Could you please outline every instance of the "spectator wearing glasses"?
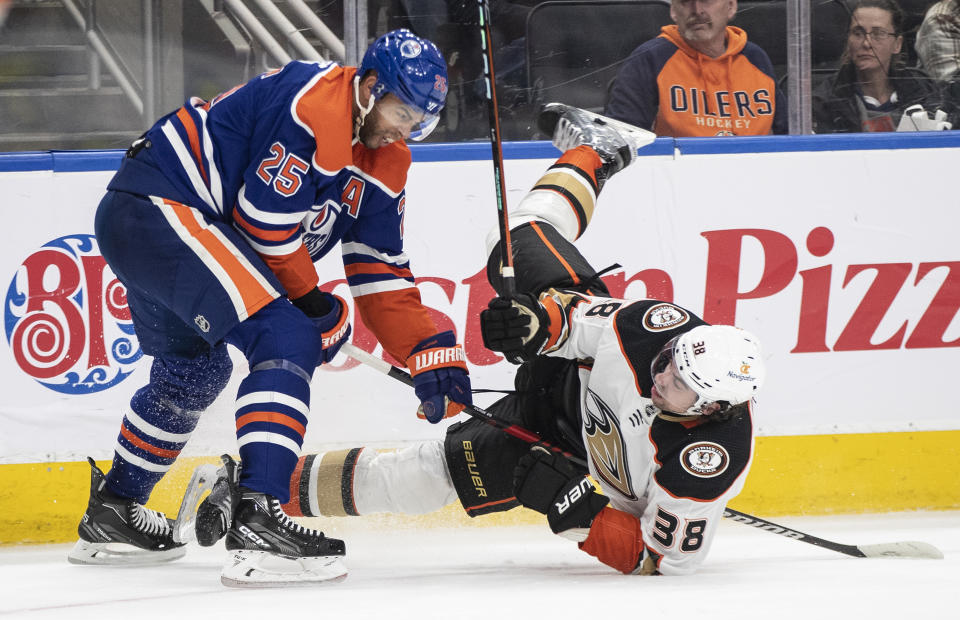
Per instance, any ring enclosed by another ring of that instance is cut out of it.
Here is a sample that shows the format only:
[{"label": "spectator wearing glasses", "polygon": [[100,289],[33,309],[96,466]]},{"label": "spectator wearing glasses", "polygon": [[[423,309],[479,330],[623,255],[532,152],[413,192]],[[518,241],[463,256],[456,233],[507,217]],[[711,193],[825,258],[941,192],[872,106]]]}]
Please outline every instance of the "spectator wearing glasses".
[{"label": "spectator wearing glasses", "polygon": [[818,133],[839,133],[895,131],[906,108],[919,104],[930,113],[938,108],[940,101],[939,89],[934,81],[922,71],[904,66],[900,54],[903,42],[902,29],[904,13],[895,0],[860,0],[852,12],[843,64],[834,76],[822,83],[813,95],[813,114],[814,130]]}]

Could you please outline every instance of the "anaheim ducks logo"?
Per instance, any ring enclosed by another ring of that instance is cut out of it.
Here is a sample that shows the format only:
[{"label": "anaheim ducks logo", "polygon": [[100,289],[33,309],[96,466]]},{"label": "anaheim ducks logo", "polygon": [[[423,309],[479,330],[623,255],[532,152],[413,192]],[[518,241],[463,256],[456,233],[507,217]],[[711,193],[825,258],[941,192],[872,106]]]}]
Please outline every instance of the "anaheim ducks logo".
[{"label": "anaheim ducks logo", "polygon": [[682,467],[692,475],[704,478],[710,478],[722,474],[728,467],[730,463],[730,457],[726,449],[722,446],[713,442],[702,441],[688,445],[682,452],[680,458]]},{"label": "anaheim ducks logo", "polygon": [[655,332],[673,328],[686,323],[689,319],[689,314],[681,308],[669,303],[661,303],[652,306],[646,311],[641,322],[648,331]]},{"label": "anaheim ducks logo", "polygon": [[629,472],[626,465],[625,447],[618,421],[612,410],[596,393],[588,389],[584,412],[584,429],[587,439],[587,447],[599,477],[627,498],[633,500],[637,499],[630,483]]}]

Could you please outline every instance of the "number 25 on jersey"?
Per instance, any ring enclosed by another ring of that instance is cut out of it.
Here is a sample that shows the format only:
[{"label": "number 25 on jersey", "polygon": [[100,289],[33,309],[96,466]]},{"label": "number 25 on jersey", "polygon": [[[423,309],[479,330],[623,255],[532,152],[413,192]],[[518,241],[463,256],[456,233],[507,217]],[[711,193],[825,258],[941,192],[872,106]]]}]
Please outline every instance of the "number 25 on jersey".
[{"label": "number 25 on jersey", "polygon": [[309,171],[309,164],[293,153],[288,153],[285,147],[279,142],[274,142],[270,148],[270,155],[262,160],[257,170],[257,175],[264,183],[273,187],[274,191],[285,197],[291,196],[296,193],[302,183],[302,175]]}]

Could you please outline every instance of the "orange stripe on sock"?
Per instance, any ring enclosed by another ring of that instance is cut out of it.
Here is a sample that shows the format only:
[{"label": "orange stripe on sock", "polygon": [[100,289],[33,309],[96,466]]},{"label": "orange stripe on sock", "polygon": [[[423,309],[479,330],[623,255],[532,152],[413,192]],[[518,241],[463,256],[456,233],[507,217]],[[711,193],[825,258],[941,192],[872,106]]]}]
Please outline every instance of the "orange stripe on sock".
[{"label": "orange stripe on sock", "polygon": [[282,425],[297,431],[301,437],[305,434],[305,425],[281,413],[276,412],[258,411],[254,411],[243,415],[236,420],[236,428],[239,432],[242,427],[248,424],[256,422],[268,422]]},{"label": "orange stripe on sock", "polygon": [[597,153],[592,147],[585,145],[581,145],[573,149],[566,151],[556,162],[575,166],[589,176],[592,180],[596,188],[597,182],[595,171],[603,165],[603,161]]},{"label": "orange stripe on sock", "polygon": [[121,427],[121,434],[130,442],[136,446],[156,456],[163,458],[176,458],[179,454],[181,450],[169,450],[160,448],[152,445],[142,440],[131,432],[124,423]]},{"label": "orange stripe on sock", "polygon": [[570,276],[574,284],[580,284],[579,278],[575,272],[569,264],[546,237],[539,225],[535,222],[531,222],[531,226],[535,231],[545,245],[561,264]]}]

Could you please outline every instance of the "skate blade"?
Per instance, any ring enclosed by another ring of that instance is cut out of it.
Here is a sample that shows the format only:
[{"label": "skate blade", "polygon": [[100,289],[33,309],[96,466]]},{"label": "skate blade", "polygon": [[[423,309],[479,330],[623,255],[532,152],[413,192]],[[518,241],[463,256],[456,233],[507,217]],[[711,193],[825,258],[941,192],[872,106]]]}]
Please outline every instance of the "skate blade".
[{"label": "skate blade", "polygon": [[[631,142],[635,150],[652,143],[657,137],[654,133],[627,123],[601,115],[597,113],[560,103],[550,103],[544,105],[537,122],[541,131],[550,136],[554,136],[556,128],[563,113],[569,109],[578,110],[592,120],[599,120],[604,124],[610,125],[618,131],[623,138]],[[571,146],[562,140],[558,143],[554,140],[555,146],[563,152]]]},{"label": "skate blade", "polygon": [[70,563],[84,565],[145,565],[158,564],[172,561],[182,558],[186,553],[186,547],[177,547],[165,550],[154,551],[143,549],[124,543],[94,543],[79,539],[69,553],[67,558]]},{"label": "skate blade", "polygon": [[172,526],[172,535],[174,542],[185,543],[197,539],[195,530],[197,511],[200,501],[205,492],[209,492],[217,481],[222,469],[210,464],[205,464],[196,468],[185,490],[184,496],[181,502],[177,517]]},{"label": "skate blade", "polygon": [[632,142],[637,149],[653,142],[658,137],[654,133],[627,123],[595,113],[587,112],[594,120],[599,120],[613,127],[626,139]]},{"label": "skate blade", "polygon": [[261,551],[240,550],[233,552],[221,574],[221,582],[224,586],[239,588],[265,588],[315,586],[342,581],[347,577],[347,568],[343,563],[340,556],[307,557],[294,559],[284,558]]}]

